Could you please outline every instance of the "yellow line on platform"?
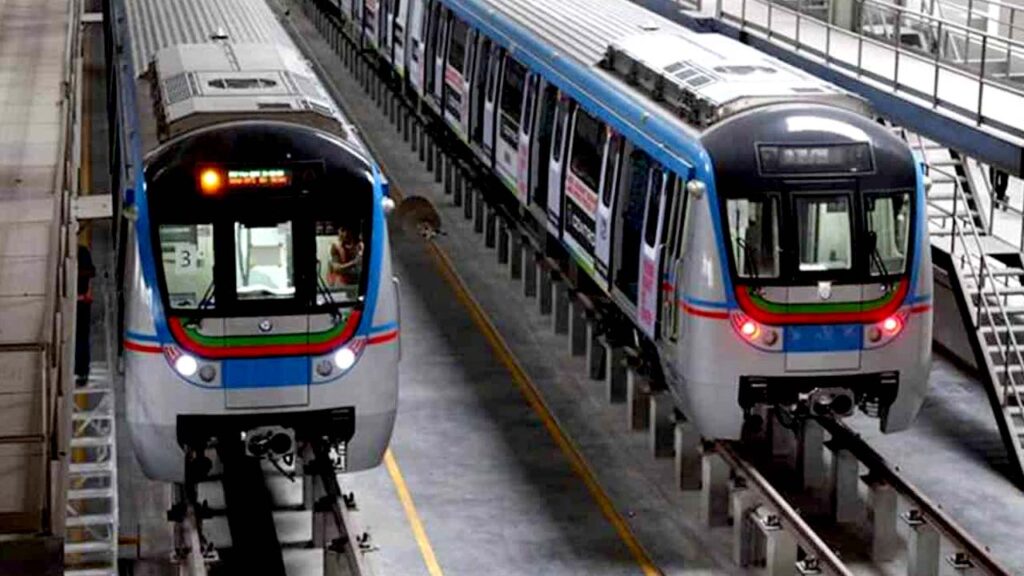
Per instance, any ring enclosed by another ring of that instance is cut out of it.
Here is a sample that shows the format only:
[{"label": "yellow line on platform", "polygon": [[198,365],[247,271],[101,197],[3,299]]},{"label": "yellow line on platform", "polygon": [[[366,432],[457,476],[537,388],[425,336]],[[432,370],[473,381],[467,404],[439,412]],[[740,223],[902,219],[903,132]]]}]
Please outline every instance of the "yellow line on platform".
[{"label": "yellow line on platform", "polygon": [[385,465],[393,482],[422,555],[427,569],[431,576],[444,576],[437,560],[431,544],[400,469],[391,449],[385,452]]},{"label": "yellow line on platform", "polygon": [[544,400],[539,391],[513,354],[511,350],[480,305],[468,290],[447,254],[434,241],[428,241],[427,247],[442,275],[490,345],[495,355],[508,371],[528,403],[542,420],[544,426],[569,462],[572,469],[585,485],[604,515],[628,549],[645,575],[654,576],[662,574],[633,533],[629,525],[618,511],[577,448],[562,430]]}]

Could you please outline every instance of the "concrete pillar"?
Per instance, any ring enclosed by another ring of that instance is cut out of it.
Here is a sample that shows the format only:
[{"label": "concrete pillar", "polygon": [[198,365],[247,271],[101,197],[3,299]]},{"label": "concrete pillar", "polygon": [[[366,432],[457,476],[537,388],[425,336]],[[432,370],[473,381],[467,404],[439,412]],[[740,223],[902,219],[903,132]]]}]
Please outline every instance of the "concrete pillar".
[{"label": "concrete pillar", "polygon": [[552,325],[553,329],[556,334],[568,334],[569,316],[568,287],[562,279],[558,278],[552,278]]},{"label": "concrete pillar", "polygon": [[849,523],[857,521],[860,510],[860,504],[858,492],[859,474],[859,465],[854,454],[840,447],[826,444],[832,451],[832,481],[830,502],[834,520],[838,523]]},{"label": "concrete pillar", "polygon": [[537,255],[531,246],[525,246],[523,250],[523,276],[522,281],[524,297],[532,298],[537,296],[538,268]]},{"label": "concrete pillar", "polygon": [[665,391],[650,394],[649,403],[649,415],[648,442],[651,453],[655,457],[674,457],[674,416],[675,406],[673,397]]},{"label": "concrete pillar", "polygon": [[626,371],[626,393],[627,429],[637,431],[646,430],[649,426],[651,413],[649,405],[650,393],[649,385],[645,377],[637,372],[633,366],[627,366]]},{"label": "concrete pillar", "polygon": [[758,516],[758,523],[765,540],[765,570],[768,576],[788,576],[794,574],[794,570],[797,559],[797,544],[793,535],[782,528],[780,520],[775,513],[762,508]]},{"label": "concrete pillar", "polygon": [[453,166],[450,158],[441,166],[442,170],[438,172],[443,172],[444,190],[445,194],[449,195],[453,194]]},{"label": "concrete pillar", "polygon": [[485,209],[486,214],[485,223],[485,230],[484,234],[485,240],[485,246],[488,248],[494,248],[496,244],[496,236],[497,214],[490,206],[486,206]]},{"label": "concrete pillar", "polygon": [[588,370],[588,377],[592,380],[603,380],[606,368],[606,354],[603,346],[597,333],[597,320],[594,318],[588,318],[586,322],[586,354]]},{"label": "concrete pillar", "polygon": [[702,460],[702,471],[700,517],[703,523],[709,527],[727,526],[729,519],[728,515],[729,501],[729,467],[716,453],[706,453]]},{"label": "concrete pillar", "polygon": [[606,359],[605,384],[607,401],[610,403],[620,403],[626,400],[627,396],[627,369],[625,352],[624,348],[605,342]]},{"label": "concrete pillar", "polygon": [[797,452],[796,439],[794,432],[790,429],[784,426],[778,417],[772,417],[768,422],[770,426],[771,446],[772,462],[784,462],[788,465],[795,467],[795,461]]},{"label": "concrete pillar", "polygon": [[499,264],[507,264],[509,257],[509,231],[506,223],[503,218],[498,218],[497,227],[498,225],[497,236],[497,260]]},{"label": "concrete pillar", "polygon": [[938,532],[920,516],[918,511],[912,509],[903,517],[910,527],[907,537],[907,576],[937,576],[939,572],[940,538]]},{"label": "concrete pillar", "polygon": [[824,460],[824,429],[817,421],[810,419],[804,419],[800,429],[798,443],[797,466],[804,487],[809,489],[812,493],[818,491],[825,485],[826,475]]},{"label": "concrete pillar", "polygon": [[435,159],[436,169],[434,172],[434,179],[435,183],[441,183],[443,177],[444,165],[448,163],[444,153],[440,146],[435,143]]},{"label": "concrete pillar", "polygon": [[522,244],[522,237],[519,232],[515,232],[510,235],[509,242],[509,260],[510,264],[509,268],[510,278],[514,280],[518,280],[522,278],[523,272],[523,266],[524,252]]},{"label": "concrete pillar", "polygon": [[464,182],[464,187],[465,189],[463,203],[463,215],[465,220],[471,220],[473,217],[476,192],[475,188],[469,180],[468,177]]},{"label": "concrete pillar", "polygon": [[426,151],[426,170],[429,172],[434,170],[434,159],[436,148],[432,139],[429,135],[425,137]]},{"label": "concrete pillar", "polygon": [[756,562],[758,546],[756,540],[760,535],[755,529],[754,524],[750,517],[757,504],[756,494],[747,488],[745,482],[734,483],[730,496],[730,506],[732,521],[732,558],[735,564],[741,567],[746,567]]},{"label": "concrete pillar", "polygon": [[587,310],[583,304],[579,299],[571,299],[570,304],[569,333],[570,352],[572,356],[582,356],[586,353],[587,347],[587,319],[586,321]]},{"label": "concrete pillar", "polygon": [[688,421],[676,421],[673,432],[674,436],[675,467],[674,465],[677,484],[681,490],[688,491],[701,489],[701,437],[694,424]]},{"label": "concrete pillar", "polygon": [[538,307],[540,314],[545,316],[552,314],[552,283],[551,270],[538,261],[535,265],[537,272]]},{"label": "concrete pillar", "polygon": [[485,220],[485,204],[483,201],[483,196],[482,192],[475,188],[475,197],[474,199],[475,207],[473,228],[475,233],[479,234],[483,232]]},{"label": "concrete pillar", "polygon": [[452,175],[453,185],[453,202],[456,207],[463,205],[464,181],[463,172],[462,168],[456,165]]},{"label": "concrete pillar", "polygon": [[867,481],[870,501],[869,511],[872,528],[872,559],[877,563],[889,561],[895,557],[899,549],[900,541],[897,531],[897,504],[898,500],[896,491],[888,484],[880,480],[876,480],[869,477]]}]

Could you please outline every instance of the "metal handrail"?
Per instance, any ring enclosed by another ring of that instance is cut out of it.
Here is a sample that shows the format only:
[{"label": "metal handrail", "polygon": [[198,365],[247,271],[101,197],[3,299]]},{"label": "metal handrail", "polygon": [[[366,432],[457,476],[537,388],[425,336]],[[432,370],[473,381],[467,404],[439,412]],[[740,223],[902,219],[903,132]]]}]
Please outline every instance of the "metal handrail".
[{"label": "metal handrail", "polygon": [[[902,58],[908,58],[935,66],[935,79],[932,83],[929,97],[933,107],[942,107],[957,111],[971,119],[979,126],[985,125],[1024,138],[1024,129],[989,119],[983,113],[985,86],[995,86],[1014,95],[1024,97],[1024,86],[986,74],[984,58],[977,71],[966,69],[964,65],[943,61],[937,49],[930,59],[921,51],[903,47],[899,41],[884,42],[854,31],[849,30],[787,6],[784,0],[741,0],[739,14],[724,10],[724,0],[715,0],[716,18],[734,21],[741,27],[759,30],[769,39],[788,43],[798,51],[806,51],[824,59],[827,65],[850,69],[860,76],[867,76],[889,85],[893,91],[914,92],[927,95],[926,90],[900,83],[898,75]],[[1007,50],[1020,51],[1024,56],[1024,43],[998,37],[934,17],[913,12],[902,7],[877,0],[859,0],[863,3],[869,3],[904,14],[933,20],[938,27],[938,36],[950,30],[961,31],[969,37],[981,38],[982,55],[986,56],[994,46],[1005,45]],[[974,110],[968,110],[947,99],[941,98],[939,92],[939,77],[940,69],[978,82],[978,98]],[[894,51],[894,70],[891,78],[864,69],[862,56],[865,43]],[[834,53],[832,38],[833,34],[843,34],[856,39],[858,56],[855,64],[845,62]],[[823,49],[800,40],[803,18],[825,28],[825,44]],[[776,10],[795,17],[795,34],[791,36],[771,27]],[[748,4],[755,2],[767,7],[768,16],[765,24],[748,18]]]},{"label": "metal handrail", "polygon": [[[988,296],[993,295],[998,313],[1006,328],[1007,336],[1002,357],[1002,366],[995,366],[996,371],[1001,369],[1005,379],[1002,385],[1003,406],[1007,405],[1011,395],[1021,406],[1021,395],[1018,391],[1011,372],[1011,352],[1016,365],[1021,367],[1021,375],[1024,379],[1024,360],[1011,323],[1003,303],[1003,296],[999,291],[997,279],[992,275],[985,252],[973,221],[970,216],[962,221],[969,224],[970,238],[977,250],[980,271],[975,269],[972,255],[957,212],[957,207],[961,201],[965,207],[969,205],[959,180],[953,178],[952,232],[950,246],[950,256],[955,264],[956,253],[956,239],[960,240],[962,253],[960,271],[967,269],[978,290],[978,304],[975,304],[974,325],[975,331],[982,326],[982,309],[984,309],[985,321],[995,336],[997,346],[1002,344]],[[945,214],[949,214],[948,210],[929,199],[928,205]],[[919,134],[914,134],[919,151],[924,149],[923,141]],[[987,362],[995,363],[986,346],[984,351]],[[991,295],[986,287],[985,279],[990,283]]]}]

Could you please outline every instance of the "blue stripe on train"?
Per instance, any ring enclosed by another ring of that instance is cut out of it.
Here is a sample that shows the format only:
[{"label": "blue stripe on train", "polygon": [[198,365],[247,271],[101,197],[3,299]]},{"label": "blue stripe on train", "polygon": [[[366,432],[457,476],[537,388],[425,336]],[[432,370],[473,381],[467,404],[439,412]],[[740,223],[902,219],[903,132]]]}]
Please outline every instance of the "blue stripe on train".
[{"label": "blue stripe on train", "polygon": [[828,352],[858,350],[862,349],[863,337],[863,327],[858,324],[839,324],[835,325],[793,325],[785,327],[784,336],[784,351],[789,352]]},{"label": "blue stripe on train", "polygon": [[229,389],[304,386],[309,385],[309,358],[304,356],[258,359],[231,359],[222,363],[222,384],[224,388]]}]

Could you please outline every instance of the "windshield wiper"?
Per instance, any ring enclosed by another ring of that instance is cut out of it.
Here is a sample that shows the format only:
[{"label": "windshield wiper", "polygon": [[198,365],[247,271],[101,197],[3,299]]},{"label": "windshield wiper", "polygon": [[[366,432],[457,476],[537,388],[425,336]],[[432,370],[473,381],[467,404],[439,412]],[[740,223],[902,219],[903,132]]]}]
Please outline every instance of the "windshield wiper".
[{"label": "windshield wiper", "polygon": [[210,283],[204,292],[204,294],[197,307],[197,311],[201,311],[205,309],[205,308],[213,302],[215,282],[211,279]]},{"label": "windshield wiper", "polygon": [[322,278],[319,273],[315,275],[317,280],[316,284],[318,291],[323,294],[326,303],[334,307],[336,303],[330,290],[323,278]]},{"label": "windshield wiper", "polygon": [[735,240],[744,252],[746,272],[749,274],[752,279],[757,280],[759,279],[758,263],[754,259],[755,254],[753,248],[748,245],[743,238],[736,237]]},{"label": "windshield wiper", "polygon": [[874,231],[868,232],[868,242],[870,246],[870,259],[872,263],[876,265],[881,273],[882,277],[888,277],[889,273],[879,252],[877,245],[877,235]]}]

